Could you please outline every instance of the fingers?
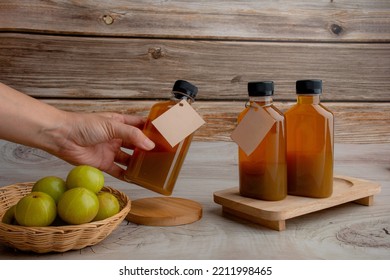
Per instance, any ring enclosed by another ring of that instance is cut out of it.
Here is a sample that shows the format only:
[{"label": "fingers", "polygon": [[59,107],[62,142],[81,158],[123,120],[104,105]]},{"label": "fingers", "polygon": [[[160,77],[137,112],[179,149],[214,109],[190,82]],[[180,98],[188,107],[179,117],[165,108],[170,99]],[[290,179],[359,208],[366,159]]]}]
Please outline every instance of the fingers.
[{"label": "fingers", "polygon": [[139,128],[129,125],[121,123],[116,123],[114,126],[114,137],[122,139],[123,143],[125,147],[129,147],[133,146],[144,150],[152,150],[155,146],[155,145]]},{"label": "fingers", "polygon": [[112,113],[106,112],[102,112],[104,113],[97,113],[100,114],[100,115],[110,119],[115,119],[113,120],[118,121],[125,124],[137,127],[141,129],[144,125],[146,121],[146,118],[144,117],[134,115],[122,114]]},{"label": "fingers", "polygon": [[132,148],[136,147],[145,150],[150,150],[154,148],[155,144],[142,132],[140,128],[144,126],[146,119],[140,116],[121,114],[113,113],[99,113],[100,115],[105,117],[109,119],[109,124],[108,131],[111,139],[121,139],[123,147],[134,149]]},{"label": "fingers", "polygon": [[146,119],[145,117],[130,115],[122,115],[123,119],[125,124],[131,125],[137,127],[141,129],[144,125],[146,121]]}]

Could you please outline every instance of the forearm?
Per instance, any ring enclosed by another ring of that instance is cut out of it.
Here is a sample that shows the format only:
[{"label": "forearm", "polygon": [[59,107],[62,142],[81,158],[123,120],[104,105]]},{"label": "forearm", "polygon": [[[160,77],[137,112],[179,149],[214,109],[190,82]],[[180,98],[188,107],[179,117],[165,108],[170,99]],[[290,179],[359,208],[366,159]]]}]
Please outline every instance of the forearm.
[{"label": "forearm", "polygon": [[0,138],[6,140],[41,149],[52,152],[56,150],[57,146],[56,142],[60,136],[59,132],[62,128],[63,123],[65,122],[67,113],[56,108],[15,90],[1,83],[0,84]]}]

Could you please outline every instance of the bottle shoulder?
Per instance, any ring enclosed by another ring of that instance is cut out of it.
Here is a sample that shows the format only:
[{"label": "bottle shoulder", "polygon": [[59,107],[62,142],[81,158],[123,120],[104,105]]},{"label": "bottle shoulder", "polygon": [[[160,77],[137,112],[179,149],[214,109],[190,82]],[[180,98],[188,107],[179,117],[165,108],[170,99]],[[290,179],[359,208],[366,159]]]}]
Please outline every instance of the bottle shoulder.
[{"label": "bottle shoulder", "polygon": [[149,113],[149,120],[152,120],[156,118],[175,105],[177,102],[170,100],[164,100],[166,101],[161,101],[157,102],[154,104],[152,106]]},{"label": "bottle shoulder", "polygon": [[332,116],[333,118],[334,114],[332,111],[322,104],[320,104],[320,106],[322,109],[324,113],[325,114],[329,116]]},{"label": "bottle shoulder", "polygon": [[330,110],[320,103],[318,104],[295,104],[285,112],[285,116],[288,117],[295,115],[311,115],[309,114],[317,115],[321,115],[327,118],[333,118],[333,114]]},{"label": "bottle shoulder", "polygon": [[162,100],[157,102],[152,105],[151,109],[156,109],[163,108],[175,105],[178,102],[176,102],[172,100]]}]

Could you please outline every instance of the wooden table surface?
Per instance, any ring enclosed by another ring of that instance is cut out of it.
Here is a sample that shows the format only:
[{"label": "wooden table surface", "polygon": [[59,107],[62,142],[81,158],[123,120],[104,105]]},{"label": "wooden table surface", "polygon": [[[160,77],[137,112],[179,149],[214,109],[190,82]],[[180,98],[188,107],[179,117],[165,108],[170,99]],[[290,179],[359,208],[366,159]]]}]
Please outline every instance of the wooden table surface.
[{"label": "wooden table surface", "polygon": [[[374,204],[368,207],[352,203],[345,204],[288,220],[285,231],[278,232],[246,221],[222,215],[221,206],[213,202],[213,192],[237,186],[238,182],[237,155],[236,145],[231,142],[193,142],[174,191],[173,196],[191,199],[201,203],[203,207],[203,218],[199,221],[185,226],[165,227],[141,226],[124,221],[110,236],[97,245],[79,250],[60,253],[39,254],[18,252],[0,245],[0,259],[32,259],[36,260],[95,259],[226,259],[390,259],[390,144],[335,144],[335,173],[375,181],[381,184],[382,191],[374,197]],[[53,175],[64,177],[72,166],[44,152],[0,140],[0,185],[4,186],[18,182],[34,181],[44,176]],[[132,200],[140,198],[158,195],[137,186],[119,181],[106,174],[106,184],[125,192]]]}]

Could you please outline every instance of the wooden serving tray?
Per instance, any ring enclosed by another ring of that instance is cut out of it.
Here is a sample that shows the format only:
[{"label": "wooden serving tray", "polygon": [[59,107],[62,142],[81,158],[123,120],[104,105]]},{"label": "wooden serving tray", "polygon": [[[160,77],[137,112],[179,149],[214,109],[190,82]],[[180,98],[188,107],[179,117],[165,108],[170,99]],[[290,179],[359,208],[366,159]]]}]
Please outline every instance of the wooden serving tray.
[{"label": "wooden serving tray", "polygon": [[373,204],[373,195],[379,193],[381,188],[380,184],[375,182],[365,180],[346,176],[335,176],[333,188],[333,193],[331,197],[320,199],[288,195],[284,200],[278,201],[267,201],[244,197],[240,195],[238,187],[228,189],[220,191],[214,192],[214,202],[221,205],[224,213],[233,215],[253,222],[275,230],[282,231],[286,229],[286,220],[292,218],[321,210],[349,202],[354,202],[363,205],[369,206]]}]

